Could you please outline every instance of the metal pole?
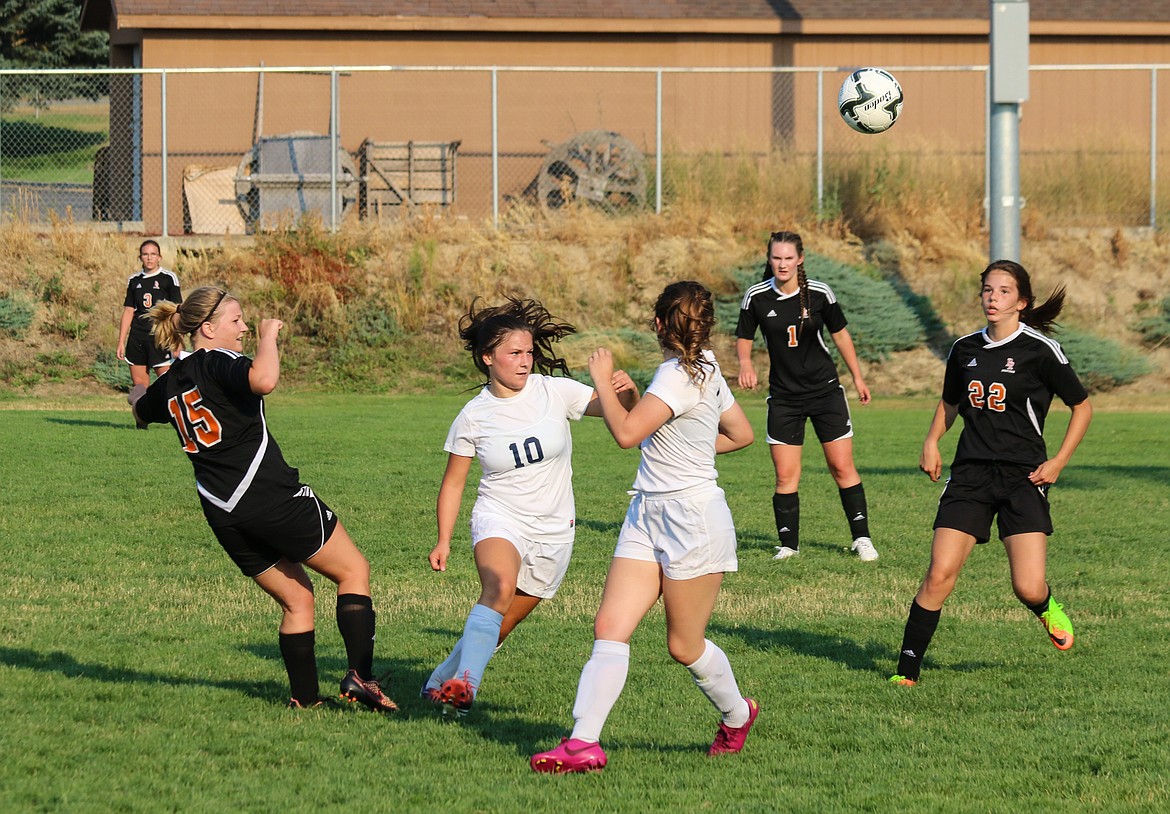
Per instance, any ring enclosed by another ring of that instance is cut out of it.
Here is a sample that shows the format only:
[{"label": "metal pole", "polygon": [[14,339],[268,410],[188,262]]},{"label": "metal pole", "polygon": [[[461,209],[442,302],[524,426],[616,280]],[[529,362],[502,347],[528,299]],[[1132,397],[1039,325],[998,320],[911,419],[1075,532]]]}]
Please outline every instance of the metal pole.
[{"label": "metal pole", "polygon": [[656,197],[655,209],[657,215],[662,213],[662,207],[663,158],[662,153],[662,109],[663,105],[662,92],[662,77],[663,73],[660,68],[656,73]]},{"label": "metal pole", "polygon": [[168,237],[169,214],[168,199],[169,186],[168,181],[167,113],[168,108],[167,97],[167,74],[165,70],[160,74],[161,86],[161,142],[160,146],[161,160],[161,169],[162,203],[161,208],[162,222],[161,237]]},{"label": "metal pole", "polygon": [[824,70],[817,70],[817,124],[816,128],[817,138],[816,171],[817,198],[816,202],[818,217],[823,217],[824,211],[824,114],[823,86]]},{"label": "metal pole", "polygon": [[1006,259],[1020,261],[1021,235],[1019,180],[1019,105],[1012,103],[992,105],[991,128],[992,137],[991,154],[992,171],[990,181],[990,260]]},{"label": "metal pole", "polygon": [[498,74],[497,69],[494,65],[491,70],[491,123],[492,163],[492,204],[493,228],[498,228],[499,222],[499,160],[498,137],[498,86],[497,82]]},{"label": "metal pole", "polygon": [[1157,147],[1158,143],[1157,112],[1157,80],[1158,68],[1151,68],[1151,76],[1150,91],[1151,95],[1150,102],[1151,106],[1150,117],[1150,166],[1149,170],[1150,176],[1149,223],[1151,230],[1157,230]]},{"label": "metal pole", "polygon": [[329,126],[330,142],[330,230],[336,233],[338,226],[338,141],[338,72],[335,67],[330,74],[330,122]]}]

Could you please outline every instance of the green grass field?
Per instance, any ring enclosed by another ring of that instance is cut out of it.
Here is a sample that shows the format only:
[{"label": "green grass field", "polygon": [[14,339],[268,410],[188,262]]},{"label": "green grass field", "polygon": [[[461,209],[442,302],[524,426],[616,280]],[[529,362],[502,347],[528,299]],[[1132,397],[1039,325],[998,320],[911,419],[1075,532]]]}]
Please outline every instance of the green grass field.
[{"label": "green grass field", "polygon": [[24,106],[4,115],[2,123],[4,149],[3,180],[48,183],[93,184],[94,158],[97,150],[109,140],[109,118],[108,103],[82,103],[60,103],[38,114]]},{"label": "green grass field", "polygon": [[[803,554],[797,561],[772,562],[771,469],[763,441],[718,463],[740,534],[740,572],[728,578],[708,635],[728,652],[744,692],[760,700],[762,715],[741,756],[705,757],[718,717],[665,650],[662,613],[652,612],[634,638],[630,679],[602,737],[611,763],[600,775],[551,777],[531,773],[527,757],[568,733],[577,678],[591,646],[591,622],[638,456],[616,448],[597,419],[575,427],[579,531],[574,562],[560,594],[521,626],[491,663],[477,706],[463,723],[443,721],[417,699],[418,687],[456,639],[478,588],[464,531],[445,575],[432,574],[424,559],[434,540],[433,505],[443,466],[445,432],[468,393],[423,398],[328,396],[279,392],[269,399],[269,422],[288,459],[338,513],[373,564],[379,628],[377,661],[403,711],[391,719],[358,710],[291,712],[276,641],[276,605],[237,573],[202,521],[189,465],[169,427],[135,432],[121,397],[81,402],[73,409],[0,411],[0,527],[6,551],[0,595],[0,812],[496,811],[895,811],[946,812],[1165,811],[1170,803],[1165,703],[1170,694],[1167,592],[1170,459],[1163,414],[1101,413],[1053,494],[1056,531],[1050,552],[1050,582],[1076,624],[1077,644],[1066,654],[1052,648],[1035,618],[1012,597],[1002,546],[977,549],[946,609],[918,688],[889,687],[906,610],[927,562],[931,522],[939,488],[915,469],[931,403],[855,408],[857,460],[867,487],[879,562],[864,565],[851,556],[839,501],[816,444],[807,448],[802,492]],[[319,579],[318,654],[323,684],[335,686],[345,668],[330,584]],[[744,403],[759,432],[763,400],[752,395]],[[1055,410],[1049,443],[1062,432],[1068,411]]]}]

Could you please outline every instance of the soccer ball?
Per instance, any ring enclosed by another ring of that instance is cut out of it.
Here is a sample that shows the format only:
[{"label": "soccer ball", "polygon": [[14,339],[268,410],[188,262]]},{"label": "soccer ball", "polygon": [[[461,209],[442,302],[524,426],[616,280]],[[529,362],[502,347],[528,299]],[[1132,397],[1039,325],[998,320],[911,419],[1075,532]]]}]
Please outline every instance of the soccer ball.
[{"label": "soccer ball", "polygon": [[898,82],[890,73],[878,68],[869,67],[856,70],[849,74],[841,85],[838,98],[839,113],[844,120],[854,131],[870,134],[880,133],[889,129],[896,121],[901,111],[903,100],[903,92]]}]

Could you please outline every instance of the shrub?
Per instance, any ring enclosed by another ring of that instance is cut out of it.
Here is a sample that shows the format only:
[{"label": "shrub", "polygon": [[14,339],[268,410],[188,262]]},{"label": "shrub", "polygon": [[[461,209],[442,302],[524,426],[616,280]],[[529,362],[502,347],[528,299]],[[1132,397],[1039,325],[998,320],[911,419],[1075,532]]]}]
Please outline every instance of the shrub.
[{"label": "shrub", "polygon": [[19,339],[23,338],[31,324],[35,313],[35,306],[24,299],[13,295],[0,295],[0,332]]},{"label": "shrub", "polygon": [[1087,390],[1091,392],[1102,392],[1127,384],[1150,372],[1152,367],[1145,357],[1114,340],[1071,329],[1060,331],[1057,337],[1064,351]]},{"label": "shrub", "polygon": [[96,381],[113,389],[124,392],[129,392],[132,382],[128,365],[121,360],[120,361],[112,351],[99,351],[90,369],[90,374]]},{"label": "shrub", "polygon": [[1143,318],[1135,324],[1135,330],[1140,334],[1142,343],[1149,347],[1157,347],[1162,346],[1170,342],[1170,296],[1160,303],[1160,313]]}]

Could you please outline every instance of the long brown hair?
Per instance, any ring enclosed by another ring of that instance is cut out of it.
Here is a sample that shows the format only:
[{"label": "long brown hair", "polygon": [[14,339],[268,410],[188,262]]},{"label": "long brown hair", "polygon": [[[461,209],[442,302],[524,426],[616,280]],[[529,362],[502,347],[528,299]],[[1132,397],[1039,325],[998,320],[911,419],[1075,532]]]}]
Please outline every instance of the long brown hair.
[{"label": "long brown hair", "polygon": [[[774,277],[770,261],[772,247],[777,243],[792,244],[798,256],[803,258],[804,253],[802,239],[798,233],[786,231],[771,232],[767,247],[762,280],[768,280]],[[797,269],[797,279],[799,287],[799,297],[800,315],[797,333],[798,337],[802,334],[805,323],[809,315],[809,299],[808,280],[803,259],[799,263]]]},{"label": "long brown hair", "polygon": [[533,339],[533,367],[546,375],[558,371],[567,376],[571,374],[567,363],[552,350],[552,343],[576,331],[575,326],[557,321],[537,300],[508,297],[503,305],[488,307],[480,306],[481,298],[477,297],[459,323],[459,336],[464,342],[465,350],[470,351],[476,368],[490,378],[483,356],[492,353],[511,331],[520,330],[530,333]]},{"label": "long brown hair", "polygon": [[1066,290],[1064,286],[1057,287],[1042,305],[1036,306],[1029,274],[1021,264],[1008,260],[997,260],[988,265],[980,277],[981,286],[985,284],[987,276],[994,271],[1003,271],[1016,280],[1019,298],[1027,300],[1027,306],[1019,313],[1020,322],[1045,334],[1051,333],[1065,302]]},{"label": "long brown hair", "polygon": [[659,342],[664,349],[677,354],[680,363],[694,383],[702,385],[708,374],[714,371],[715,365],[703,355],[703,350],[709,346],[710,334],[715,322],[714,304],[711,292],[698,282],[684,281],[670,284],[663,290],[655,305]]},{"label": "long brown hair", "polygon": [[212,286],[204,286],[194,290],[179,304],[164,300],[155,305],[141,317],[151,323],[150,332],[159,347],[177,352],[183,348],[185,337],[191,336],[206,322],[213,322],[225,302],[237,301],[223,289]]}]

